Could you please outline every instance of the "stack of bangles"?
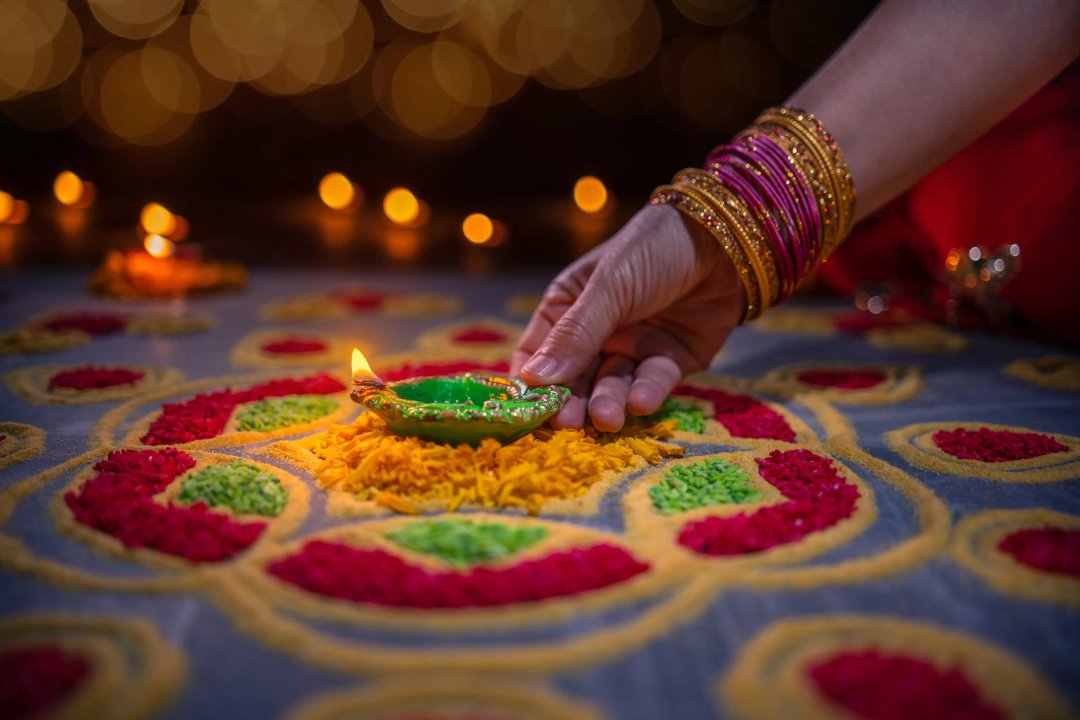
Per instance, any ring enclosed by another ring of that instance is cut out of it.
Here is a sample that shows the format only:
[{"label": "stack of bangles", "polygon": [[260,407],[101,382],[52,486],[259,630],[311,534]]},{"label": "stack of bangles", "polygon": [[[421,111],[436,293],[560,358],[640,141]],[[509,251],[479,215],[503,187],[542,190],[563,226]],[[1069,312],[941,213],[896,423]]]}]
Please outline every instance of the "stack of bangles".
[{"label": "stack of bangles", "polygon": [[814,115],[794,108],[778,107],[764,111],[752,126],[710,154],[703,169],[689,168],[677,173],[671,184],[656,188],[650,201],[654,204],[670,204],[705,227],[718,240],[738,271],[747,297],[742,322],[760,316],[765,310],[784,301],[801,281],[842,242],[851,229],[854,216],[855,190],[847,163],[832,135]]}]

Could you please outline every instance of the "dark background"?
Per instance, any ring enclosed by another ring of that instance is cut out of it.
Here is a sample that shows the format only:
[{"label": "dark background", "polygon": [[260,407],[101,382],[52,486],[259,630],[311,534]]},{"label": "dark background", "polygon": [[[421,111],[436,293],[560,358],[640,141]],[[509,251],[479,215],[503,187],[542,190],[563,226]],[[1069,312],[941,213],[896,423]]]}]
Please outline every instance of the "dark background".
[{"label": "dark background", "polygon": [[[292,98],[271,97],[240,84],[222,106],[198,116],[184,136],[163,146],[141,147],[102,137],[77,126],[52,132],[30,132],[0,111],[0,188],[31,203],[31,216],[24,226],[1,228],[0,263],[7,268],[98,263],[106,249],[138,246],[134,227],[142,204],[155,199],[189,219],[190,241],[201,244],[208,255],[259,265],[311,265],[462,267],[478,271],[508,267],[561,265],[611,232],[678,168],[699,164],[709,149],[749,123],[761,108],[783,101],[854,29],[874,4],[842,1],[788,0],[742,3],[751,9],[734,23],[717,28],[692,21],[673,4],[657,2],[663,28],[659,50],[638,74],[582,90],[553,90],[529,78],[514,98],[490,109],[475,130],[456,140],[392,139],[368,118],[342,125],[319,124],[298,110]],[[388,228],[377,211],[383,192],[404,184],[432,206],[432,219],[404,253],[386,250]],[[65,168],[96,184],[97,200],[77,229],[62,229],[51,187],[54,176]],[[341,219],[318,204],[315,191],[320,176],[331,170],[342,170],[365,190],[366,206],[359,215]],[[586,217],[569,204],[573,181],[585,174],[600,176],[616,197],[615,210],[602,218]],[[497,248],[471,248],[459,237],[460,218],[477,210],[507,222],[509,240]],[[707,67],[709,54],[693,50],[729,32],[750,41],[763,55],[763,62],[745,61],[743,66]],[[689,56],[703,93],[688,110],[678,88]],[[87,57],[104,34],[92,31],[93,17],[75,0],[69,6],[83,22]],[[377,27],[375,53],[392,24],[379,2],[364,1]],[[425,36],[398,28],[396,39]]]}]

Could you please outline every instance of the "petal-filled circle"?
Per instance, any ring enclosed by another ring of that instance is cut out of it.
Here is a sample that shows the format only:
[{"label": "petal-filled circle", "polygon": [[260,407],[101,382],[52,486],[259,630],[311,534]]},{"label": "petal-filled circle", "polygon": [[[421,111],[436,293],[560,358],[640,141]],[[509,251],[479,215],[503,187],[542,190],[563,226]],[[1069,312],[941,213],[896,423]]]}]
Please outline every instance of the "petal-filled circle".
[{"label": "petal-filled circle", "polygon": [[252,461],[202,453],[192,454],[170,447],[150,450],[115,450],[75,477],[55,502],[58,525],[71,535],[123,558],[171,568],[183,568],[231,560],[267,535],[280,535],[294,529],[306,514],[309,494],[305,484],[277,468]]},{"label": "petal-filled circle", "polygon": [[37,365],[18,369],[5,374],[4,379],[11,389],[26,400],[36,404],[70,404],[106,402],[134,397],[142,393],[169,388],[182,381],[184,377],[180,371],[168,367],[151,365],[102,365],[82,364],[78,365]]},{"label": "petal-filled circle", "polygon": [[231,354],[231,363],[237,367],[258,368],[332,366],[347,367],[351,349],[357,342],[356,338],[314,331],[294,332],[283,330],[256,330],[242,337],[234,347]]},{"label": "petal-filled circle", "polygon": [[490,627],[503,622],[550,621],[595,605],[599,608],[654,592],[671,579],[671,560],[634,548],[613,534],[574,525],[513,516],[473,514],[459,518],[397,518],[337,527],[279,546],[263,546],[242,561],[244,591],[272,604],[319,618],[355,623],[390,624],[455,632]]},{"label": "petal-filled circle", "polygon": [[1069,717],[1068,705],[1028,664],[986,641],[936,625],[885,617],[833,615],[775,622],[746,645],[719,685],[726,706],[736,715],[754,720],[781,717],[796,717],[816,720],[858,718],[885,720],[920,717],[995,719],[1013,717]]},{"label": "petal-filled circle", "polygon": [[728,381],[718,376],[699,374],[676,386],[671,396],[651,418],[662,421],[673,420],[678,431],[677,437],[680,441],[743,444],[759,444],[754,441],[795,443],[811,441],[814,437],[812,431],[797,417],[782,407],[761,399],[753,394],[728,387]]},{"label": "petal-filled circle", "polygon": [[1049,433],[1022,427],[972,422],[936,422],[911,425],[886,433],[885,439],[889,446],[909,462],[939,473],[973,477],[1004,482],[1052,482],[1080,477],[1080,439],[1056,433]]},{"label": "petal-filled circle", "polygon": [[0,716],[7,718],[99,718],[103,720],[142,717],[158,709],[176,693],[181,683],[184,669],[182,656],[166,643],[151,623],[145,620],[103,616],[35,613],[0,618]]},{"label": "petal-filled circle", "polygon": [[1080,516],[1044,509],[992,510],[974,514],[961,520],[956,526],[952,547],[953,557],[965,568],[1003,592],[1043,601],[1071,605],[1080,605]]},{"label": "petal-filled circle", "polygon": [[345,384],[326,372],[279,377],[254,382],[241,380],[222,386],[221,381],[202,381],[181,386],[170,392],[157,393],[130,401],[104,416],[92,436],[102,445],[111,444],[119,426],[126,418],[152,398],[179,398],[175,401],[162,403],[159,410],[131,423],[124,432],[121,444],[138,447],[176,446],[195,447],[229,446],[273,438],[314,429],[345,418],[357,408],[345,392]]},{"label": "petal-filled circle", "polygon": [[650,546],[674,545],[699,562],[710,562],[717,568],[741,569],[805,559],[847,542],[865,529],[877,515],[872,491],[863,481],[833,459],[803,448],[763,452],[749,451],[699,456],[671,462],[637,480],[623,501],[630,536]]},{"label": "petal-filled circle", "polygon": [[762,387],[786,397],[793,397],[800,394],[811,394],[829,400],[847,404],[874,404],[900,402],[913,398],[922,387],[917,368],[911,365],[861,364],[840,363],[802,363],[777,368],[769,372],[762,381]]},{"label": "petal-filled circle", "polygon": [[368,287],[355,286],[336,289],[321,293],[283,297],[269,302],[260,309],[260,317],[265,320],[278,321],[314,321],[345,317],[352,314],[369,313],[404,316],[449,315],[459,312],[464,304],[457,296],[434,293],[406,293],[378,290]]},{"label": "petal-filled circle", "polygon": [[522,326],[506,322],[495,317],[470,317],[434,328],[421,334],[416,341],[417,347],[435,351],[456,350],[460,352],[480,352],[487,351],[508,352],[524,330]]}]

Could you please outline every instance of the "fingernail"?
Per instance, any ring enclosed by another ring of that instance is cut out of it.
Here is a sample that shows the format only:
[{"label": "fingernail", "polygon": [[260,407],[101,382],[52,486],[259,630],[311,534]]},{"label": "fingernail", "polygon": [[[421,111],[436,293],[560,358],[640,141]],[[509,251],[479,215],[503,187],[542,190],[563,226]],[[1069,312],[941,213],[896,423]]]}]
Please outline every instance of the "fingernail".
[{"label": "fingernail", "polygon": [[553,375],[558,366],[557,360],[549,355],[541,354],[532,357],[522,368],[523,372],[527,373],[535,377],[542,378]]}]

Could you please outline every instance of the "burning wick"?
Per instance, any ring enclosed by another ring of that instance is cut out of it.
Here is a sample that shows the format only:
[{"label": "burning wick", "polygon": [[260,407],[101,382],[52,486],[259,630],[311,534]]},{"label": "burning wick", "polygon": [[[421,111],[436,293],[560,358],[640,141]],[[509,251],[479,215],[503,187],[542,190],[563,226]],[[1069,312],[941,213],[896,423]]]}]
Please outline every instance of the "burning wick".
[{"label": "burning wick", "polygon": [[362,399],[372,392],[384,389],[386,385],[383,380],[374,373],[369,363],[363,354],[357,347],[352,350],[352,382],[354,389],[351,396],[354,401],[360,403]]}]

